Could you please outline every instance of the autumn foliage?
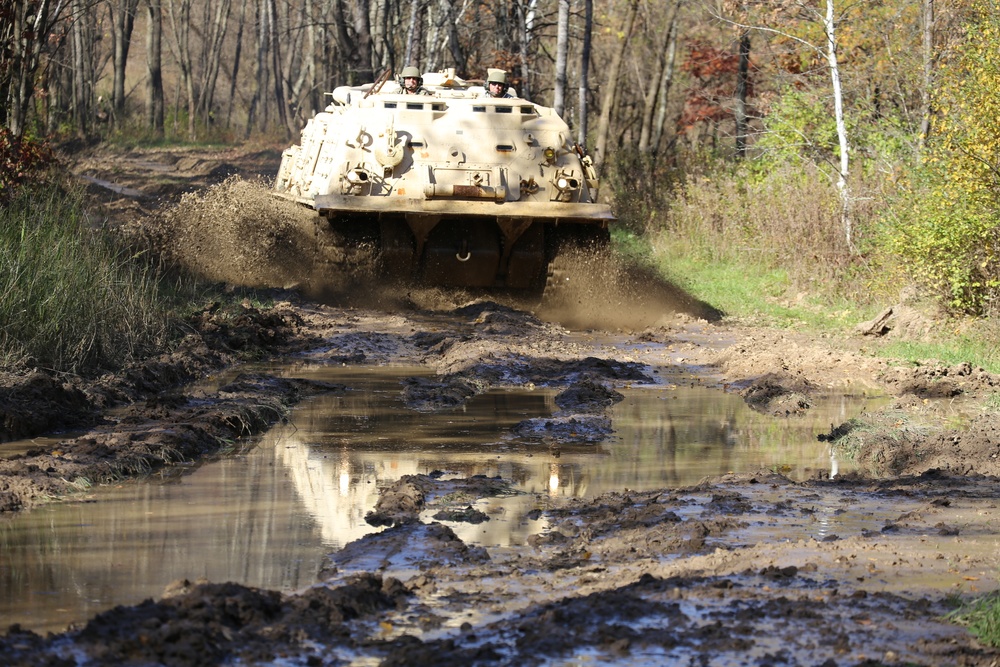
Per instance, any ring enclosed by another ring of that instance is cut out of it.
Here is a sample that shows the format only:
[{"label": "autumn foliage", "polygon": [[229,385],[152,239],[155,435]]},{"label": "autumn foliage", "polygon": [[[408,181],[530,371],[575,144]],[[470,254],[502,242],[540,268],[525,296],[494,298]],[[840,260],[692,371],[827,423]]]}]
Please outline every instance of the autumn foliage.
[{"label": "autumn foliage", "polygon": [[17,186],[31,179],[55,161],[54,153],[47,142],[28,139],[16,140],[8,129],[0,127],[0,203],[4,203],[10,198],[13,191]]},{"label": "autumn foliage", "polygon": [[[687,132],[701,123],[716,123],[733,118],[732,106],[739,63],[739,54],[731,49],[727,50],[718,48],[702,40],[694,40],[689,43],[687,55],[680,68],[692,78],[686,95],[682,112],[678,121],[679,132]],[[753,97],[752,77],[748,83],[747,98]]]}]

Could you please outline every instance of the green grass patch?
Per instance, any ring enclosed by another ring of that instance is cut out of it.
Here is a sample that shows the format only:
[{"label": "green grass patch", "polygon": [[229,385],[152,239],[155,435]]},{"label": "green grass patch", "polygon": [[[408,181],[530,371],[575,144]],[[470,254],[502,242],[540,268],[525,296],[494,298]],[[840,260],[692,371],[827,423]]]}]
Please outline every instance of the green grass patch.
[{"label": "green grass patch", "polygon": [[616,243],[630,256],[641,257],[645,253],[645,260],[657,267],[663,275],[695,297],[720,309],[730,317],[753,324],[824,331],[842,330],[874,316],[874,305],[859,304],[828,294],[799,292],[787,270],[755,261],[740,261],[727,254],[713,256],[680,239],[673,240],[664,232],[652,244],[638,239],[625,238],[624,234],[615,237]]},{"label": "green grass patch", "polygon": [[997,349],[995,341],[988,338],[959,337],[952,340],[941,342],[897,341],[887,343],[880,351],[881,356],[909,361],[915,363],[933,359],[939,360],[945,364],[952,365],[968,362],[975,367],[981,367],[992,373],[1000,373],[1000,350]]},{"label": "green grass patch", "polygon": [[21,190],[0,213],[0,364],[6,370],[35,366],[76,373],[114,367],[162,346],[169,334],[169,308],[159,276],[142,255],[116,246],[107,234],[94,229],[79,194],[49,184]]},{"label": "green grass patch", "polygon": [[995,647],[1000,647],[1000,591],[995,591],[984,596],[966,603],[946,616],[947,620],[967,627],[970,633],[983,643]]}]

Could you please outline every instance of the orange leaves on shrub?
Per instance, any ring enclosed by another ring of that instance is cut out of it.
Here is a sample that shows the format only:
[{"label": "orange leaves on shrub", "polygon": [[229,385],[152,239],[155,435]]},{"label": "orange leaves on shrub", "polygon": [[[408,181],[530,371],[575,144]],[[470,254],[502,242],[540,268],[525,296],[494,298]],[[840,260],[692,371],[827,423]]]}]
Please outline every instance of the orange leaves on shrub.
[{"label": "orange leaves on shrub", "polygon": [[14,188],[42,170],[55,162],[55,155],[47,142],[28,139],[16,139],[7,128],[0,128],[0,202],[4,202],[9,199]]},{"label": "orange leaves on shrub", "polygon": [[[695,40],[689,45],[687,57],[680,67],[690,74],[694,80],[687,94],[683,111],[679,120],[679,131],[686,132],[701,122],[717,122],[733,116],[730,106],[734,95],[739,64],[739,54],[722,50],[700,40]],[[747,97],[753,97],[752,80],[748,85]]]}]

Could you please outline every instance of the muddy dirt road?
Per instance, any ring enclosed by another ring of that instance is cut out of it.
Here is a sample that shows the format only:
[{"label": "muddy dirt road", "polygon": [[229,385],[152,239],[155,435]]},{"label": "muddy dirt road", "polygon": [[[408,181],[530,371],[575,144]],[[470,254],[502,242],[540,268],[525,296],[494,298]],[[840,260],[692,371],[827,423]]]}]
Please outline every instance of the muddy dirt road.
[{"label": "muddy dirt road", "polygon": [[[534,304],[469,293],[380,289],[360,271],[320,290],[314,273],[344,260],[307,249],[314,222],[293,209],[275,208],[254,184],[228,178],[236,167],[213,167],[200,177],[222,185],[149,210],[139,197],[108,196],[108,205],[187,265],[233,284],[271,284],[273,305],[245,304],[235,313],[209,305],[191,321],[192,334],[175,353],[96,384],[80,386],[38,373],[2,394],[7,439],[69,421],[91,424],[82,435],[0,461],[0,511],[27,511],[41,501],[78,492],[79,480],[115,479],[214,454],[222,440],[260,433],[313,393],[340,391],[337,386],[248,374],[215,390],[185,391],[183,382],[240,362],[239,350],[341,365],[418,365],[432,371],[434,379],[409,384],[400,395],[415,410],[450,410],[491,387],[536,385],[558,388],[558,413],[519,427],[541,447],[580,446],[614,430],[607,413],[623,385],[686,381],[740,394],[753,408],[780,420],[797,419],[818,392],[881,392],[893,397],[886,409],[832,428],[826,439],[858,456],[858,473],[794,481],[772,470],[706,479],[694,486],[568,500],[539,495],[525,521],[545,522],[545,529],[521,546],[486,548],[463,543],[452,526],[483,520],[491,497],[511,493],[507,480],[430,475],[407,476],[382,492],[367,521],[384,528],[326,557],[316,585],[291,595],[223,582],[177,581],[157,600],[109,610],[81,626],[47,638],[13,625],[0,636],[2,663],[14,665],[842,665],[1000,665],[1000,650],[980,644],[965,628],[943,620],[956,598],[980,595],[1000,588],[1000,415],[990,403],[1000,379],[967,365],[904,367],[874,357],[869,337],[820,338],[741,325],[631,267],[605,266],[604,288],[640,278],[648,308],[629,308],[629,287],[604,293],[593,308],[594,286],[578,294],[572,320]],[[234,200],[261,204],[233,218]],[[231,239],[224,253],[212,249],[212,239]],[[139,191],[139,176],[116,182]],[[618,329],[613,345],[600,329]]]}]

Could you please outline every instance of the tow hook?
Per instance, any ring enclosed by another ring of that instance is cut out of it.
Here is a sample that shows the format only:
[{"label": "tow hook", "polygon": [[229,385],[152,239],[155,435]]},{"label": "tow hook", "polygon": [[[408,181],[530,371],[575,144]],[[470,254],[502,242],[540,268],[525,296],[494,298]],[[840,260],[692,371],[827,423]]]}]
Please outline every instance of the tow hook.
[{"label": "tow hook", "polygon": [[456,254],[456,259],[460,262],[467,262],[471,257],[471,252],[468,247],[468,243],[467,240],[463,240],[459,250]]}]

